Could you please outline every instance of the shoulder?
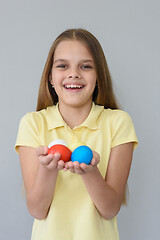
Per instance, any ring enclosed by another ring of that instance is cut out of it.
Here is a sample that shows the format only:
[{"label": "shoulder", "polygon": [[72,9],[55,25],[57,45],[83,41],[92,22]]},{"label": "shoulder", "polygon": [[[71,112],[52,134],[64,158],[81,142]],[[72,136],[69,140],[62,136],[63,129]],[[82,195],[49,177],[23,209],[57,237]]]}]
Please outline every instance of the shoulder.
[{"label": "shoulder", "polygon": [[102,116],[103,120],[112,122],[113,124],[118,122],[122,122],[131,121],[131,119],[130,115],[126,112],[122,110],[116,109],[113,110],[109,108],[108,109],[104,109]]},{"label": "shoulder", "polygon": [[124,130],[129,131],[130,129],[134,129],[134,127],[132,119],[128,113],[122,110],[116,109],[117,110],[108,109],[104,109],[102,116],[102,125],[105,126],[109,127],[113,134],[115,132]]},{"label": "shoulder", "polygon": [[134,142],[134,150],[137,145],[138,141],[135,130],[134,125],[132,119],[128,113],[122,110],[117,109],[113,110],[109,108],[107,109],[103,109],[103,110],[100,117],[100,122],[99,120],[100,125],[99,125],[104,133],[106,132],[109,134],[110,132],[111,140],[112,142],[111,147],[117,146],[117,145],[129,142]]},{"label": "shoulder", "polygon": [[54,110],[54,106],[51,107],[47,107],[46,109],[43,109],[39,111],[34,111],[26,113],[21,119],[21,122],[28,122],[34,124],[34,123],[38,124],[42,122],[46,122],[46,120],[52,108],[52,113]]}]

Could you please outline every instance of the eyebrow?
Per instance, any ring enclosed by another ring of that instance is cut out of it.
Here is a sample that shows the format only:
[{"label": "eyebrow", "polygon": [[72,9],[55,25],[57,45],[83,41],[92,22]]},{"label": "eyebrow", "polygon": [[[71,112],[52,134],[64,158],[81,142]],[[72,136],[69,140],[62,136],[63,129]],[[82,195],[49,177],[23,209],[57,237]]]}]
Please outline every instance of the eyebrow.
[{"label": "eyebrow", "polygon": [[[55,63],[60,62],[67,62],[69,60],[65,59],[57,59],[53,62]],[[91,59],[83,59],[79,61],[82,62],[89,62],[93,63],[95,62]]]}]

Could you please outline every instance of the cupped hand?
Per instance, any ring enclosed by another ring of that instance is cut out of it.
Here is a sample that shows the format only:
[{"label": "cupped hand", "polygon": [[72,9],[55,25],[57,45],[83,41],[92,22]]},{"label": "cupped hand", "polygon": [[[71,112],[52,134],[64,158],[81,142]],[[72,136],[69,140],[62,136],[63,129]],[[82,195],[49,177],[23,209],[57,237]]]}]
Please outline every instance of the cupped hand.
[{"label": "cupped hand", "polygon": [[80,174],[78,175],[83,175],[94,170],[96,168],[100,161],[100,157],[98,153],[94,151],[92,151],[93,153],[93,157],[90,164],[88,165],[84,163],[79,163],[78,161],[72,162],[73,161],[66,162],[64,168],[63,168],[66,172],[66,170],[70,170],[73,173]]},{"label": "cupped hand", "polygon": [[44,166],[48,169],[50,170],[52,169],[56,169],[60,170],[64,168],[65,164],[64,161],[60,160],[61,156],[58,152],[53,155],[54,154],[48,154],[48,147],[46,146],[41,146],[37,148],[36,149],[36,154],[40,164]]}]

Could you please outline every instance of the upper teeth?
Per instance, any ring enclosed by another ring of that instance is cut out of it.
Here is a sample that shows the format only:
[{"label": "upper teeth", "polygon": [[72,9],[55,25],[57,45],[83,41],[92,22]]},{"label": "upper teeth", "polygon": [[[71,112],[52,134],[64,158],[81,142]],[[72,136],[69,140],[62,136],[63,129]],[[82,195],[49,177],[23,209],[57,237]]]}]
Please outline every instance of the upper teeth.
[{"label": "upper teeth", "polygon": [[82,86],[80,85],[76,85],[70,84],[72,85],[65,85],[66,88],[82,88]]}]

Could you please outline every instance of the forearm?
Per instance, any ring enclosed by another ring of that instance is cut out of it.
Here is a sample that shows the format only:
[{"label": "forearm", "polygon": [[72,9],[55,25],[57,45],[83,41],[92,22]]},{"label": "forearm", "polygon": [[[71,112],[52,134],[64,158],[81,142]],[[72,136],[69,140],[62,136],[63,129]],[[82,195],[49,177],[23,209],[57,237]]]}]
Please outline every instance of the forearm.
[{"label": "forearm", "polygon": [[34,183],[32,187],[28,193],[27,194],[27,203],[28,209],[30,213],[33,217],[38,219],[40,220],[45,218],[47,214],[51,203],[53,198],[56,181],[58,173],[58,170],[56,169],[49,170],[44,166],[40,164],[38,169],[36,178]]},{"label": "forearm", "polygon": [[95,171],[88,172],[87,174],[81,175],[81,176],[89,194],[92,199],[93,202],[101,215],[106,219],[110,219],[117,215],[118,211],[119,212],[122,200],[114,190],[114,189],[110,187],[107,183],[102,177],[97,167],[93,170]]}]

